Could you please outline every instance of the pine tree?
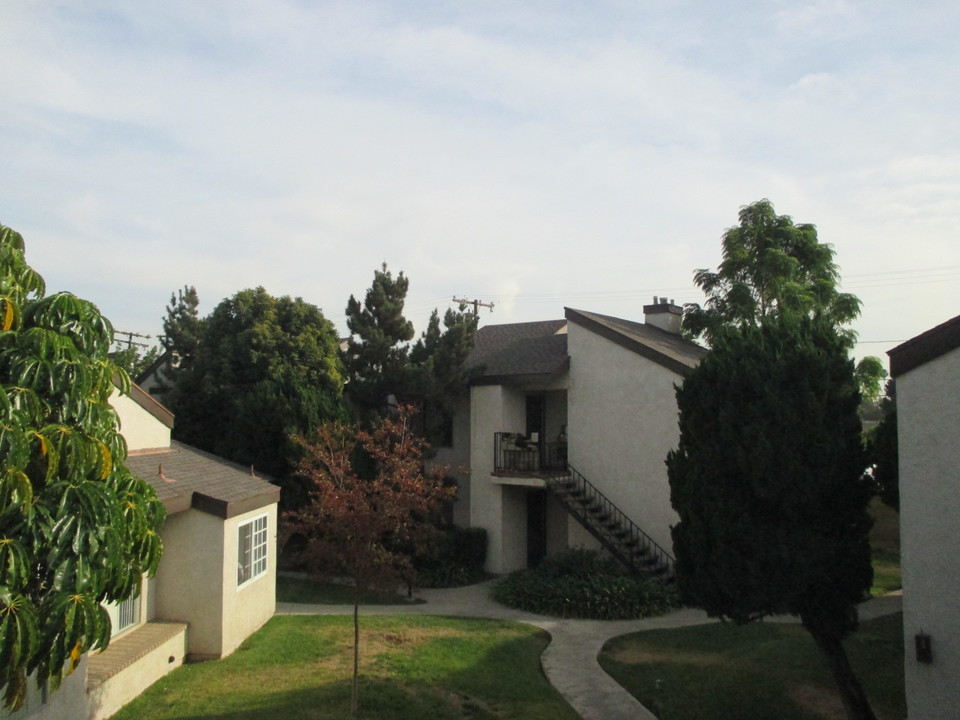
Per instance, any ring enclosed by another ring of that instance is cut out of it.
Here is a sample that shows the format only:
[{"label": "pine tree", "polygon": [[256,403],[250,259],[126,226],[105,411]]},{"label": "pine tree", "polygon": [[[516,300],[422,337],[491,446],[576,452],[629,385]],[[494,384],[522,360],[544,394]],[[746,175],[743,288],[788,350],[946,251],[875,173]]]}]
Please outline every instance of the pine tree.
[{"label": "pine tree", "polygon": [[413,324],[402,315],[409,281],[401,271],[395,279],[384,262],[381,270],[375,271],[372,286],[367,292],[362,305],[352,294],[346,307],[347,323],[351,335],[344,358],[348,374],[347,395],[358,416],[366,421],[377,415],[384,415],[392,394],[394,403],[401,400],[409,379],[409,342],[414,336]]}]

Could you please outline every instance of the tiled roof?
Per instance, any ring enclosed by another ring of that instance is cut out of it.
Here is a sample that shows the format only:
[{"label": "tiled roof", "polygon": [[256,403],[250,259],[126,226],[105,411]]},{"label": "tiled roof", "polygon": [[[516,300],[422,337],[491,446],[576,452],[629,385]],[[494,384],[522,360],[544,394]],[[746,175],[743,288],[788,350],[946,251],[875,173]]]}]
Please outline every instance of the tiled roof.
[{"label": "tiled roof", "polygon": [[949,320],[905,342],[889,351],[891,373],[891,377],[897,377],[954,349],[960,347],[960,315]]},{"label": "tiled roof", "polygon": [[490,383],[502,378],[534,375],[551,376],[565,369],[568,362],[566,333],[562,332],[566,326],[566,320],[544,321],[487,326],[479,329],[475,337],[474,348],[466,363],[472,369],[471,378],[475,384]]},{"label": "tiled roof", "polygon": [[125,464],[133,474],[147,481],[154,488],[170,515],[192,508],[223,518],[230,518],[278,502],[281,489],[261,476],[253,476],[250,469],[179,442],[173,441],[170,448],[130,453]]},{"label": "tiled roof", "polygon": [[591,312],[565,308],[565,312],[567,320],[594,332],[681,375],[696,366],[708,350],[680,336],[649,324],[635,322]]}]

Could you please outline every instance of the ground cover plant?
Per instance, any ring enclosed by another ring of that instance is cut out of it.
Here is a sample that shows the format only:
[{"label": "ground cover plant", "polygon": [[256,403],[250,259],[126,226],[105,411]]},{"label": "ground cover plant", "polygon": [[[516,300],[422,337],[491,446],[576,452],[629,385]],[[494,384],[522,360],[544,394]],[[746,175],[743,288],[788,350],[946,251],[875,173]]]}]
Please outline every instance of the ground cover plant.
[{"label": "ground cover plant", "polygon": [[[577,715],[540,673],[539,658],[549,639],[546,633],[530,626],[502,621],[422,617],[377,617],[364,619],[361,641],[367,650],[362,657],[362,692],[357,717],[384,720],[427,718],[434,720],[489,720],[515,718],[534,720],[576,720]],[[229,657],[221,661],[184,666],[162,679],[115,716],[115,720],[197,720],[208,718],[239,720],[338,720],[349,715],[350,708],[353,631],[351,617],[276,616]]]},{"label": "ground cover plant", "polygon": [[606,619],[627,619],[658,615],[677,606],[676,596],[672,589],[655,580],[632,575],[623,570],[615,560],[592,551],[572,550],[546,559],[536,568],[518,571],[509,575],[494,586],[493,595],[497,601],[510,607],[546,615],[573,618]]},{"label": "ground cover plant", "polygon": [[[740,626],[724,622],[675,630],[649,631],[622,636],[609,641],[600,654],[601,667],[663,720],[693,720],[707,717],[717,720],[750,718],[756,720],[828,720],[845,718],[845,712],[831,674],[824,665],[814,642],[800,625],[761,622]],[[864,685],[879,718],[893,720],[906,716],[903,682],[902,614],[861,622],[859,630],[845,641],[850,659]]]}]

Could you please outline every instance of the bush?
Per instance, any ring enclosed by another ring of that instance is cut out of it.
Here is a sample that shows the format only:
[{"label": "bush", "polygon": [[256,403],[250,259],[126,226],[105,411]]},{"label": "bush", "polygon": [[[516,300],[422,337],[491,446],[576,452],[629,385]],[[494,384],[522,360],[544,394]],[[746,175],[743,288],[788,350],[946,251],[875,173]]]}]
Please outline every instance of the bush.
[{"label": "bush", "polygon": [[494,586],[493,595],[498,602],[510,607],[540,614],[569,618],[600,619],[630,619],[662,614],[678,605],[675,591],[656,580],[628,574],[612,559],[596,552],[583,550],[570,550],[560,555],[544,560],[539,567],[510,574]]},{"label": "bush", "polygon": [[483,528],[464,528],[454,525],[437,529],[415,558],[415,564],[418,584],[423,587],[457,587],[478,582],[486,578],[484,570],[487,544],[487,534]]}]

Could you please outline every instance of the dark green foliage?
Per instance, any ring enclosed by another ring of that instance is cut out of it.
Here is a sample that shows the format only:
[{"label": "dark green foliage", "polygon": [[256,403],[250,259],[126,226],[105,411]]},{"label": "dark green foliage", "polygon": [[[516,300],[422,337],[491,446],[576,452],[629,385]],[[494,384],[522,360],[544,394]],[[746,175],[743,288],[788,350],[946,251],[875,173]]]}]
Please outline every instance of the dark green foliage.
[{"label": "dark green foliage", "polygon": [[271,296],[262,288],[245,290],[221,302],[201,324],[201,335],[191,364],[181,367],[168,403],[177,417],[176,438],[281,479],[284,489],[282,501],[288,508],[303,500],[302,487],[290,477],[297,458],[297,447],[289,438],[296,433],[306,433],[324,421],[339,417],[343,377],[335,329],[318,308],[297,298]]},{"label": "dark green foliage", "polygon": [[[712,344],[714,335],[724,326],[745,327],[763,323],[767,318],[788,315],[823,319],[838,328],[857,317],[860,312],[860,302],[855,296],[838,292],[839,272],[833,260],[834,252],[830,245],[819,242],[815,226],[811,224],[795,225],[789,216],[777,215],[771,202],[765,199],[740,208],[739,226],[730,228],[723,234],[722,249],[723,259],[717,273],[702,268],[695,273],[695,282],[707,295],[706,307],[692,306],[687,308],[683,321],[684,330],[693,338],[703,337]],[[853,331],[842,331],[849,342],[853,339]]]},{"label": "dark green foliage", "polygon": [[436,529],[419,550],[414,562],[417,575],[417,583],[423,587],[456,587],[477,582],[485,578],[484,567],[486,558],[487,540],[486,530],[482,528],[465,528],[455,525]]},{"label": "dark green foliage", "polygon": [[203,322],[198,313],[199,299],[195,286],[187,286],[171,295],[170,303],[166,309],[166,315],[163,319],[163,344],[166,349],[176,354],[178,367],[186,368],[190,367],[196,354],[201,335]]},{"label": "dark green foliage", "polygon": [[121,391],[129,387],[128,375],[112,363],[107,355],[113,340],[113,328],[92,303],[63,292],[46,297],[43,279],[25,262],[23,237],[0,224],[0,531],[0,689],[4,706],[15,708],[23,703],[27,675],[32,673],[40,684],[49,679],[53,686],[75,669],[83,653],[109,644],[110,620],[101,603],[121,601],[139,592],[143,573],[155,573],[162,549],[158,531],[165,517],[164,508],[147,482],[132,476],[124,465],[127,449],[109,400],[117,381]]},{"label": "dark green foliage", "polygon": [[400,400],[407,383],[409,370],[408,343],[414,336],[413,325],[402,314],[409,282],[402,272],[394,279],[385,262],[380,270],[375,271],[373,282],[362,304],[351,295],[346,308],[347,322],[351,335],[344,359],[349,381],[347,395],[358,415],[365,420],[371,420],[373,415],[386,413],[389,395],[394,395],[394,401]]},{"label": "dark green foliage", "polygon": [[409,343],[413,336],[413,325],[402,315],[409,281],[401,271],[395,279],[384,264],[381,270],[375,271],[372,285],[361,304],[354,296],[350,297],[346,310],[347,324],[352,334],[343,358],[349,377],[346,395],[355,414],[362,423],[372,423],[376,416],[395,410],[397,404],[409,404],[417,407],[424,437],[433,445],[450,445],[452,441],[452,418],[456,400],[464,394],[466,379],[465,361],[472,349],[477,325],[477,317],[467,312],[462,304],[458,310],[447,309],[443,318],[443,330],[438,312],[434,310],[423,334],[411,350]]},{"label": "dark green foliage", "polygon": [[887,372],[879,358],[872,356],[868,356],[861,359],[857,364],[855,370],[855,377],[863,400],[870,403],[876,403],[882,397],[884,382],[887,376]]},{"label": "dark green foliage", "polygon": [[880,409],[884,414],[881,421],[868,436],[868,451],[870,463],[874,466],[872,472],[877,494],[886,505],[899,511],[899,457],[895,383],[891,379],[886,386],[886,396],[880,401]]},{"label": "dark green foliage", "polygon": [[677,605],[675,593],[660,582],[626,573],[616,561],[592,551],[571,550],[557,556],[546,558],[537,568],[518,571],[507,576],[494,587],[493,596],[499,602],[507,606],[540,614],[562,617],[606,620],[613,619],[628,619],[660,615]]},{"label": "dark green foliage", "polygon": [[868,504],[871,493],[857,412],[859,395],[843,341],[823,323],[770,321],[763,327],[715,335],[714,348],[676,391],[680,415],[680,443],[667,459],[672,502],[681,520],[673,529],[679,587],[685,600],[703,607],[709,614],[742,622],[764,614],[790,613],[833,626],[843,635],[855,627],[855,605],[865,597],[871,581]]},{"label": "dark green foliage", "polygon": [[465,305],[460,305],[457,311],[448,308],[443,319],[444,329],[441,333],[438,311],[434,310],[429,320],[427,329],[411,352],[411,373],[410,392],[418,399],[423,419],[425,435],[430,443],[436,446],[452,446],[452,419],[457,399],[463,396],[466,389],[467,373],[466,360],[472,350],[478,323],[477,315],[465,312]]},{"label": "dark green foliage", "polygon": [[857,627],[857,604],[868,596],[872,575],[868,537],[871,521],[866,508],[872,495],[858,413],[860,398],[845,340],[830,323],[786,316],[767,319],[763,326],[720,330],[713,337],[713,349],[677,390],[680,424],[680,446],[667,457],[672,502],[681,520],[672,530],[679,590],[684,601],[704,608],[709,615],[742,623],[777,612],[798,615],[831,664],[851,718],[868,718],[873,716],[839,642]]}]

